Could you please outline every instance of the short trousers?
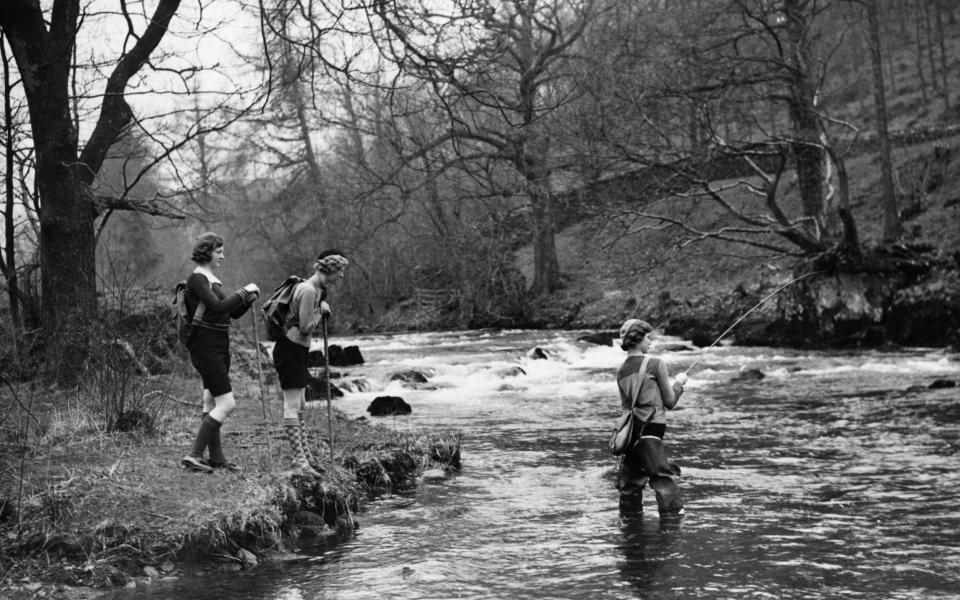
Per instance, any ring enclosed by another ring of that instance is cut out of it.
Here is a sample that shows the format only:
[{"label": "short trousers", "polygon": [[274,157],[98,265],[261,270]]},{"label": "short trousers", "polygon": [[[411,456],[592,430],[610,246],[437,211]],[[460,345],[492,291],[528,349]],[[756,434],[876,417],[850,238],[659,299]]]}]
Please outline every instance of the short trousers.
[{"label": "short trousers", "polygon": [[188,348],[192,364],[201,377],[204,389],[209,390],[212,396],[217,397],[231,392],[232,388],[228,373],[230,366],[229,335],[227,331],[217,331],[200,327],[195,327]]},{"label": "short trousers", "polygon": [[309,348],[291,341],[287,337],[282,337],[276,343],[273,349],[273,362],[278,374],[281,389],[286,390],[307,388],[307,363]]}]

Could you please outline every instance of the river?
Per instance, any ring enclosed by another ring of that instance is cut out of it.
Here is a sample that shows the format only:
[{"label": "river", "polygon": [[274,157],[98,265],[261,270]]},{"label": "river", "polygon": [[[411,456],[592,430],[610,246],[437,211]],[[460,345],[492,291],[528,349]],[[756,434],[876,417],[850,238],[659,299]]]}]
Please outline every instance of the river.
[{"label": "river", "polygon": [[[960,380],[960,356],[938,349],[903,349],[891,352],[820,352],[724,346],[711,350],[693,372],[677,409],[668,413],[667,445],[680,468],[685,513],[679,524],[660,524],[653,496],[647,495],[643,520],[621,520],[614,485],[616,460],[605,453],[604,443],[620,409],[614,375],[625,354],[620,349],[575,341],[580,332],[505,331],[336,338],[333,343],[359,346],[367,363],[345,370],[347,379],[362,378],[373,384],[373,392],[349,393],[335,405],[358,418],[377,395],[400,395],[414,408],[411,416],[373,419],[384,426],[403,430],[456,429],[463,432],[462,472],[440,484],[421,483],[411,495],[380,497],[358,516],[361,527],[355,535],[332,548],[316,548],[302,559],[228,575],[188,578],[108,595],[115,599],[158,598],[230,600],[512,598],[960,598],[960,388],[929,389],[935,379]],[[701,351],[677,348],[679,339],[659,338],[650,352],[666,359],[674,373],[694,363]],[[431,372],[429,389],[413,390],[388,380],[391,373],[408,368]],[[764,377],[737,380],[747,369],[759,369]],[[535,361],[526,354],[538,346],[549,358]]]}]

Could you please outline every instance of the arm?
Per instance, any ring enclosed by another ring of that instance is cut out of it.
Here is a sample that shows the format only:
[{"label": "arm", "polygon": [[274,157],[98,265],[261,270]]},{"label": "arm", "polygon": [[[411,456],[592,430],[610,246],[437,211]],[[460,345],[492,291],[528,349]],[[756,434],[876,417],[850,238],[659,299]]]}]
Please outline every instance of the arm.
[{"label": "arm", "polygon": [[207,311],[219,313],[225,313],[230,312],[246,303],[247,298],[254,296],[245,290],[239,290],[221,300],[214,293],[210,284],[205,276],[198,273],[194,273],[189,276],[187,280],[187,286],[190,291],[199,301],[204,303]]},{"label": "arm", "polygon": [[668,409],[673,409],[676,405],[683,391],[683,387],[679,382],[675,382],[671,385],[670,379],[666,364],[663,360],[658,360],[655,376],[660,390],[661,396],[664,406]]},{"label": "arm", "polygon": [[299,303],[298,320],[298,330],[301,336],[311,336],[319,324],[319,319],[313,309],[316,299],[317,292],[311,283],[303,286]]}]

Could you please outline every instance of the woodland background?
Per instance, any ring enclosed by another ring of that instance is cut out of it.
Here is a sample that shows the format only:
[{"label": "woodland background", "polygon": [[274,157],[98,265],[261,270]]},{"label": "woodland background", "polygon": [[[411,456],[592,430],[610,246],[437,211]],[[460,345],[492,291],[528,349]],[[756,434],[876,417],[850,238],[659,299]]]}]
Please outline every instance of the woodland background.
[{"label": "woodland background", "polygon": [[956,247],[956,199],[948,194],[956,164],[958,3],[952,0],[454,0],[214,1],[5,0],[0,8],[0,59],[3,69],[2,161],[4,226],[0,309],[7,367],[35,359],[65,382],[79,372],[99,339],[112,339],[110,314],[129,312],[144,289],[165,297],[188,271],[192,238],[214,229],[227,239],[223,278],[229,288],[255,281],[267,292],[289,273],[308,274],[312,257],[324,248],[340,247],[352,261],[349,274],[335,294],[336,327],[343,330],[507,326],[608,326],[653,298],[662,304],[754,286],[804,261],[869,265],[879,248],[921,248],[949,257]]}]

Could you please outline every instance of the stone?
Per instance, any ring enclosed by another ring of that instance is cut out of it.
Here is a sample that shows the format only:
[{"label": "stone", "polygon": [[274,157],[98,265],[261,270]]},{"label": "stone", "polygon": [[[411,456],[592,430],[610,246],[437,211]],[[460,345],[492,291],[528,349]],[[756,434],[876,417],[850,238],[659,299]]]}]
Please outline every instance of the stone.
[{"label": "stone", "polygon": [[549,358],[546,352],[542,348],[538,347],[534,347],[527,353],[527,357],[534,360],[545,360]]},{"label": "stone", "polygon": [[447,473],[442,469],[431,469],[424,471],[421,477],[424,482],[429,483],[439,483],[445,481],[447,478]]},{"label": "stone", "polygon": [[236,556],[240,561],[244,568],[252,568],[258,566],[258,561],[256,555],[250,551],[244,548],[239,548],[237,551]]},{"label": "stone", "polygon": [[496,372],[499,377],[515,377],[519,376],[526,375],[526,373],[522,368],[517,366],[507,367]]},{"label": "stone", "polygon": [[758,381],[765,378],[765,374],[760,369],[754,368],[742,370],[730,380],[733,381]]},{"label": "stone", "polygon": [[390,381],[399,381],[405,384],[421,384],[429,382],[429,376],[427,372],[420,370],[410,369],[403,371],[395,372],[390,375]]},{"label": "stone", "polygon": [[143,566],[143,573],[148,577],[152,579],[159,577],[160,573],[155,567],[149,565]]},{"label": "stone", "polygon": [[577,338],[577,341],[580,341],[593,344],[607,346],[613,346],[614,340],[619,338],[619,331],[604,331],[584,335]]},{"label": "stone", "polygon": [[956,387],[956,382],[952,380],[944,379],[937,379],[932,382],[928,387],[930,389],[943,389],[952,388]]},{"label": "stone", "polygon": [[357,345],[342,347],[338,345],[330,345],[328,349],[329,353],[330,366],[338,366],[340,367],[347,366],[362,365],[365,361]]},{"label": "stone", "polygon": [[387,416],[411,414],[412,410],[411,406],[401,398],[396,396],[379,396],[374,399],[366,410],[373,416]]}]

